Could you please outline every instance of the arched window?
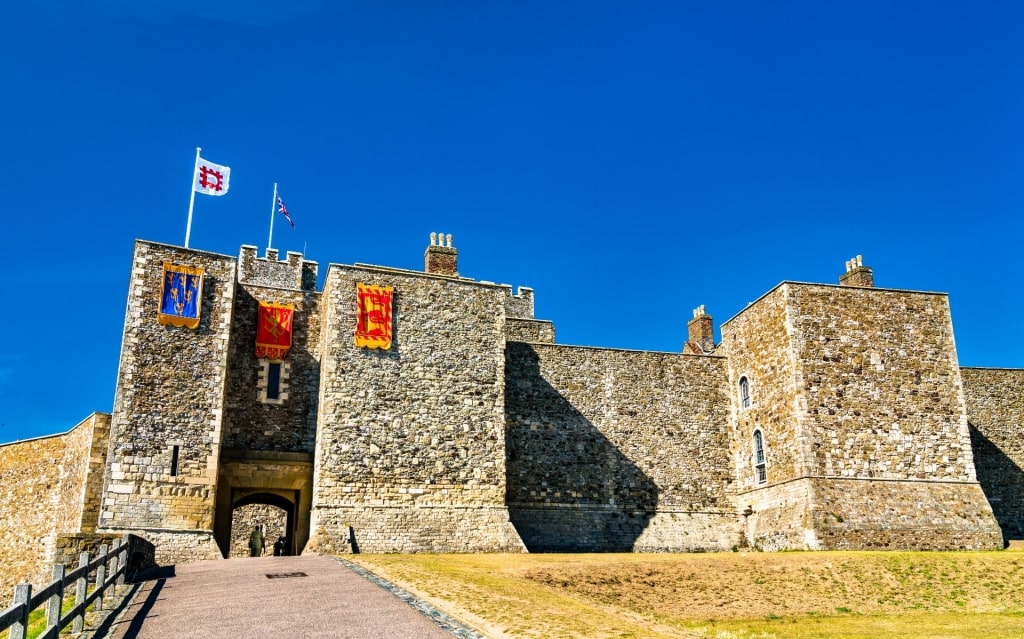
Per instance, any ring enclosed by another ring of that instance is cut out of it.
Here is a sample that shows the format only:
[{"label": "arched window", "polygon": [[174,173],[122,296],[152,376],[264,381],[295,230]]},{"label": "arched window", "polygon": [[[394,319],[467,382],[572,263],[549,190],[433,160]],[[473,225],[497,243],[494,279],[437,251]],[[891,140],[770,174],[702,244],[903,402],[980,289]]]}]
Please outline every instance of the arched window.
[{"label": "arched window", "polygon": [[745,409],[750,407],[750,389],[748,380],[745,376],[740,378],[739,385],[741,408]]},{"label": "arched window", "polygon": [[763,433],[759,429],[754,431],[753,443],[754,445],[754,459],[758,483],[765,483],[767,478],[766,473],[766,460],[764,450]]}]

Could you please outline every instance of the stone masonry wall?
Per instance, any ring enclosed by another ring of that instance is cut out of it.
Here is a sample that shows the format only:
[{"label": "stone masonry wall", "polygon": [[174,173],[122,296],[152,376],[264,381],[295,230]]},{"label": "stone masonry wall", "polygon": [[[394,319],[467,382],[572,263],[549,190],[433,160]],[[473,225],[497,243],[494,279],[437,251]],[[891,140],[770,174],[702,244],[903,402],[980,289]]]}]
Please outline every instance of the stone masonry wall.
[{"label": "stone masonry wall", "polygon": [[278,260],[279,252],[275,249],[268,249],[267,256],[259,259],[256,246],[242,245],[238,262],[238,282],[274,288],[315,291],[318,263],[303,259],[302,253],[288,251],[284,260]]},{"label": "stone masonry wall", "polygon": [[964,550],[998,549],[1003,547],[1001,534],[980,486],[974,482],[847,479],[831,478],[827,480],[815,480],[815,500],[812,511],[819,545],[822,549],[854,550],[861,549]]},{"label": "stone masonry wall", "polygon": [[1004,541],[1024,539],[1024,369],[961,368],[977,476],[1001,528]]},{"label": "stone masonry wall", "polygon": [[250,537],[254,527],[259,526],[263,529],[264,549],[263,555],[274,556],[274,543],[280,538],[286,536],[287,512],[283,509],[269,504],[249,504],[235,509],[232,516],[231,535],[229,557],[250,557]]},{"label": "stone masonry wall", "polygon": [[[286,452],[314,452],[320,369],[318,352],[320,332],[319,293],[241,284],[235,295],[231,345],[227,377],[224,419],[224,448]],[[260,400],[258,386],[261,361],[254,356],[259,302],[294,304],[292,347],[283,361],[287,369],[287,378],[282,376],[283,394],[281,404],[265,403]]]},{"label": "stone masonry wall", "polygon": [[[97,529],[101,506],[106,457],[110,441],[109,437],[110,431],[111,415],[106,413],[95,413],[90,416],[92,433],[88,440],[82,440],[82,447],[88,446],[88,457],[85,483],[80,505],[81,513],[80,523],[77,530],[83,533],[92,533]],[[86,437],[84,432],[81,437]]]},{"label": "stone masonry wall", "polygon": [[799,408],[807,425],[814,456],[809,472],[815,475],[870,478],[975,481],[975,475],[948,302],[946,295],[866,288],[806,285],[789,286],[794,329],[793,344],[799,365]]},{"label": "stone masonry wall", "polygon": [[65,434],[0,445],[0,597],[10,597],[17,582],[28,582],[38,586],[50,580],[56,540],[59,534],[79,532],[83,517],[83,503],[89,483],[96,483],[90,476],[90,451],[94,437],[103,438],[108,414],[94,414]]},{"label": "stone masonry wall", "polygon": [[[716,353],[727,355],[729,374],[729,397],[735,420],[735,428],[730,444],[735,461],[739,491],[746,491],[801,477],[806,474],[807,459],[801,446],[805,438],[800,423],[791,410],[797,399],[796,372],[791,347],[790,318],[787,306],[788,286],[784,283],[761,298],[721,326],[722,346]],[[758,484],[754,455],[753,441],[755,429],[763,433],[767,475],[766,485]],[[750,404],[745,408],[740,405],[738,386],[744,376],[748,380]]]},{"label": "stone masonry wall", "polygon": [[[375,267],[330,265],[322,298],[323,338],[321,393],[314,476],[313,531],[307,552],[346,551],[349,525],[363,551],[495,551],[523,549],[505,508],[504,367],[504,312],[501,287],[447,277]],[[354,344],[357,306],[356,283],[393,287],[393,343],[390,350],[357,349]]]},{"label": "stone masonry wall", "polygon": [[[112,443],[108,457],[99,531],[137,532],[157,545],[157,560],[163,562],[186,551],[162,547],[153,537],[157,532],[170,531],[165,537],[192,550],[208,538],[211,545],[218,462],[221,444],[224,393],[235,282],[235,258],[141,241],[136,246],[128,297],[128,305],[111,430]],[[195,330],[157,323],[163,262],[204,268],[200,325]],[[193,558],[220,557],[215,544]],[[172,474],[173,447],[178,446],[178,474]],[[200,531],[190,536],[176,531]]]},{"label": "stone masonry wall", "polygon": [[[865,547],[872,539],[887,547],[993,547],[995,522],[977,486],[947,299],[944,295],[906,291],[784,283],[722,327],[735,388],[743,374],[751,381],[751,408],[738,408],[737,465],[740,469],[741,497],[758,516],[748,519],[747,534],[755,540],[781,534],[798,547]],[[793,500],[765,499],[752,484],[752,446],[746,449],[754,427],[763,429],[769,473],[765,489],[781,478],[775,472],[782,448],[795,463],[785,467],[812,479],[805,504]],[[886,515],[883,535],[871,497],[873,489],[893,510]],[[781,505],[808,510],[802,515],[766,512]],[[772,521],[789,521],[785,530],[750,526]],[[894,482],[830,482],[825,478],[898,481]],[[795,521],[814,527],[802,535],[792,527]],[[933,502],[936,508],[923,515],[919,505]],[[766,400],[773,414],[763,414],[759,408]]]},{"label": "stone masonry wall", "polygon": [[499,285],[503,290],[503,295],[506,318],[530,319],[534,319],[534,293],[533,289],[526,287],[519,287],[517,293],[513,295],[511,285]]},{"label": "stone masonry wall", "polygon": [[509,341],[543,343],[554,343],[555,339],[554,325],[550,321],[521,319],[517,318],[508,318],[506,321],[506,339]]},{"label": "stone masonry wall", "polygon": [[728,452],[728,403],[725,362],[722,358],[511,342],[507,343],[506,384],[508,503],[514,523],[530,550],[723,550],[739,543],[739,528],[733,504],[732,467]]}]

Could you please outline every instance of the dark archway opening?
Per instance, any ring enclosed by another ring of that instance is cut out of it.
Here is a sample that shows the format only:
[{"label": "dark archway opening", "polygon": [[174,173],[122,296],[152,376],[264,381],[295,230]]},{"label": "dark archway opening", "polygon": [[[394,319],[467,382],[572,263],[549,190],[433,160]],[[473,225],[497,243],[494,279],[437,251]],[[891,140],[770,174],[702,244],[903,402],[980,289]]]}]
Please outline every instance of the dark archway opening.
[{"label": "dark archway opening", "polygon": [[295,501],[280,494],[234,489],[232,497],[232,511],[228,557],[250,557],[250,536],[254,527],[261,527],[264,543],[263,555],[281,554],[286,555],[295,554],[296,511]]}]

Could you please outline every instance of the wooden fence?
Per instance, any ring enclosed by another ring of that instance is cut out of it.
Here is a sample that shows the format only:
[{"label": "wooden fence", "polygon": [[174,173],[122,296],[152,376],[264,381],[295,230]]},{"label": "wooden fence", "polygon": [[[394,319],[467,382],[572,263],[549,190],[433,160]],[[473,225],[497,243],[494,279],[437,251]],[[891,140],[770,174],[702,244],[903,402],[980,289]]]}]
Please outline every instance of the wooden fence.
[{"label": "wooden fence", "polygon": [[[112,586],[124,584],[128,561],[129,544],[127,539],[115,540],[110,550],[105,544],[100,546],[96,557],[91,559],[89,552],[81,552],[78,568],[68,572],[63,564],[54,565],[52,581],[34,594],[30,584],[20,584],[15,587],[14,601],[10,607],[0,612],[0,633],[10,628],[9,639],[26,639],[30,613],[46,604],[46,628],[37,639],[56,639],[64,628],[71,624],[73,633],[83,632],[85,611],[90,604],[94,604],[94,610],[102,610],[104,593]],[[74,587],[74,604],[66,614],[62,614],[62,606],[65,595]],[[89,592],[88,580],[91,573],[95,575],[93,591]]]}]

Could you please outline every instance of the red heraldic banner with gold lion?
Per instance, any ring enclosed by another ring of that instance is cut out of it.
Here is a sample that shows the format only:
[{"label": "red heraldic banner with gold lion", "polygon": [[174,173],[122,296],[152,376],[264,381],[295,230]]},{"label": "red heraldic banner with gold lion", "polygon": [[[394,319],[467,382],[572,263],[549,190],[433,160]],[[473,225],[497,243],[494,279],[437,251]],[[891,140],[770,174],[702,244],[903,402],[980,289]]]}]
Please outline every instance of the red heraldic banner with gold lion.
[{"label": "red heraldic banner with gold lion", "polygon": [[280,304],[260,302],[259,306],[255,353],[257,358],[266,358],[272,360],[281,360],[285,358],[292,344],[292,329],[294,309],[294,304]]},{"label": "red heraldic banner with gold lion", "polygon": [[392,342],[392,304],[393,288],[373,286],[357,283],[358,314],[355,341],[356,346],[374,349],[389,350]]}]

